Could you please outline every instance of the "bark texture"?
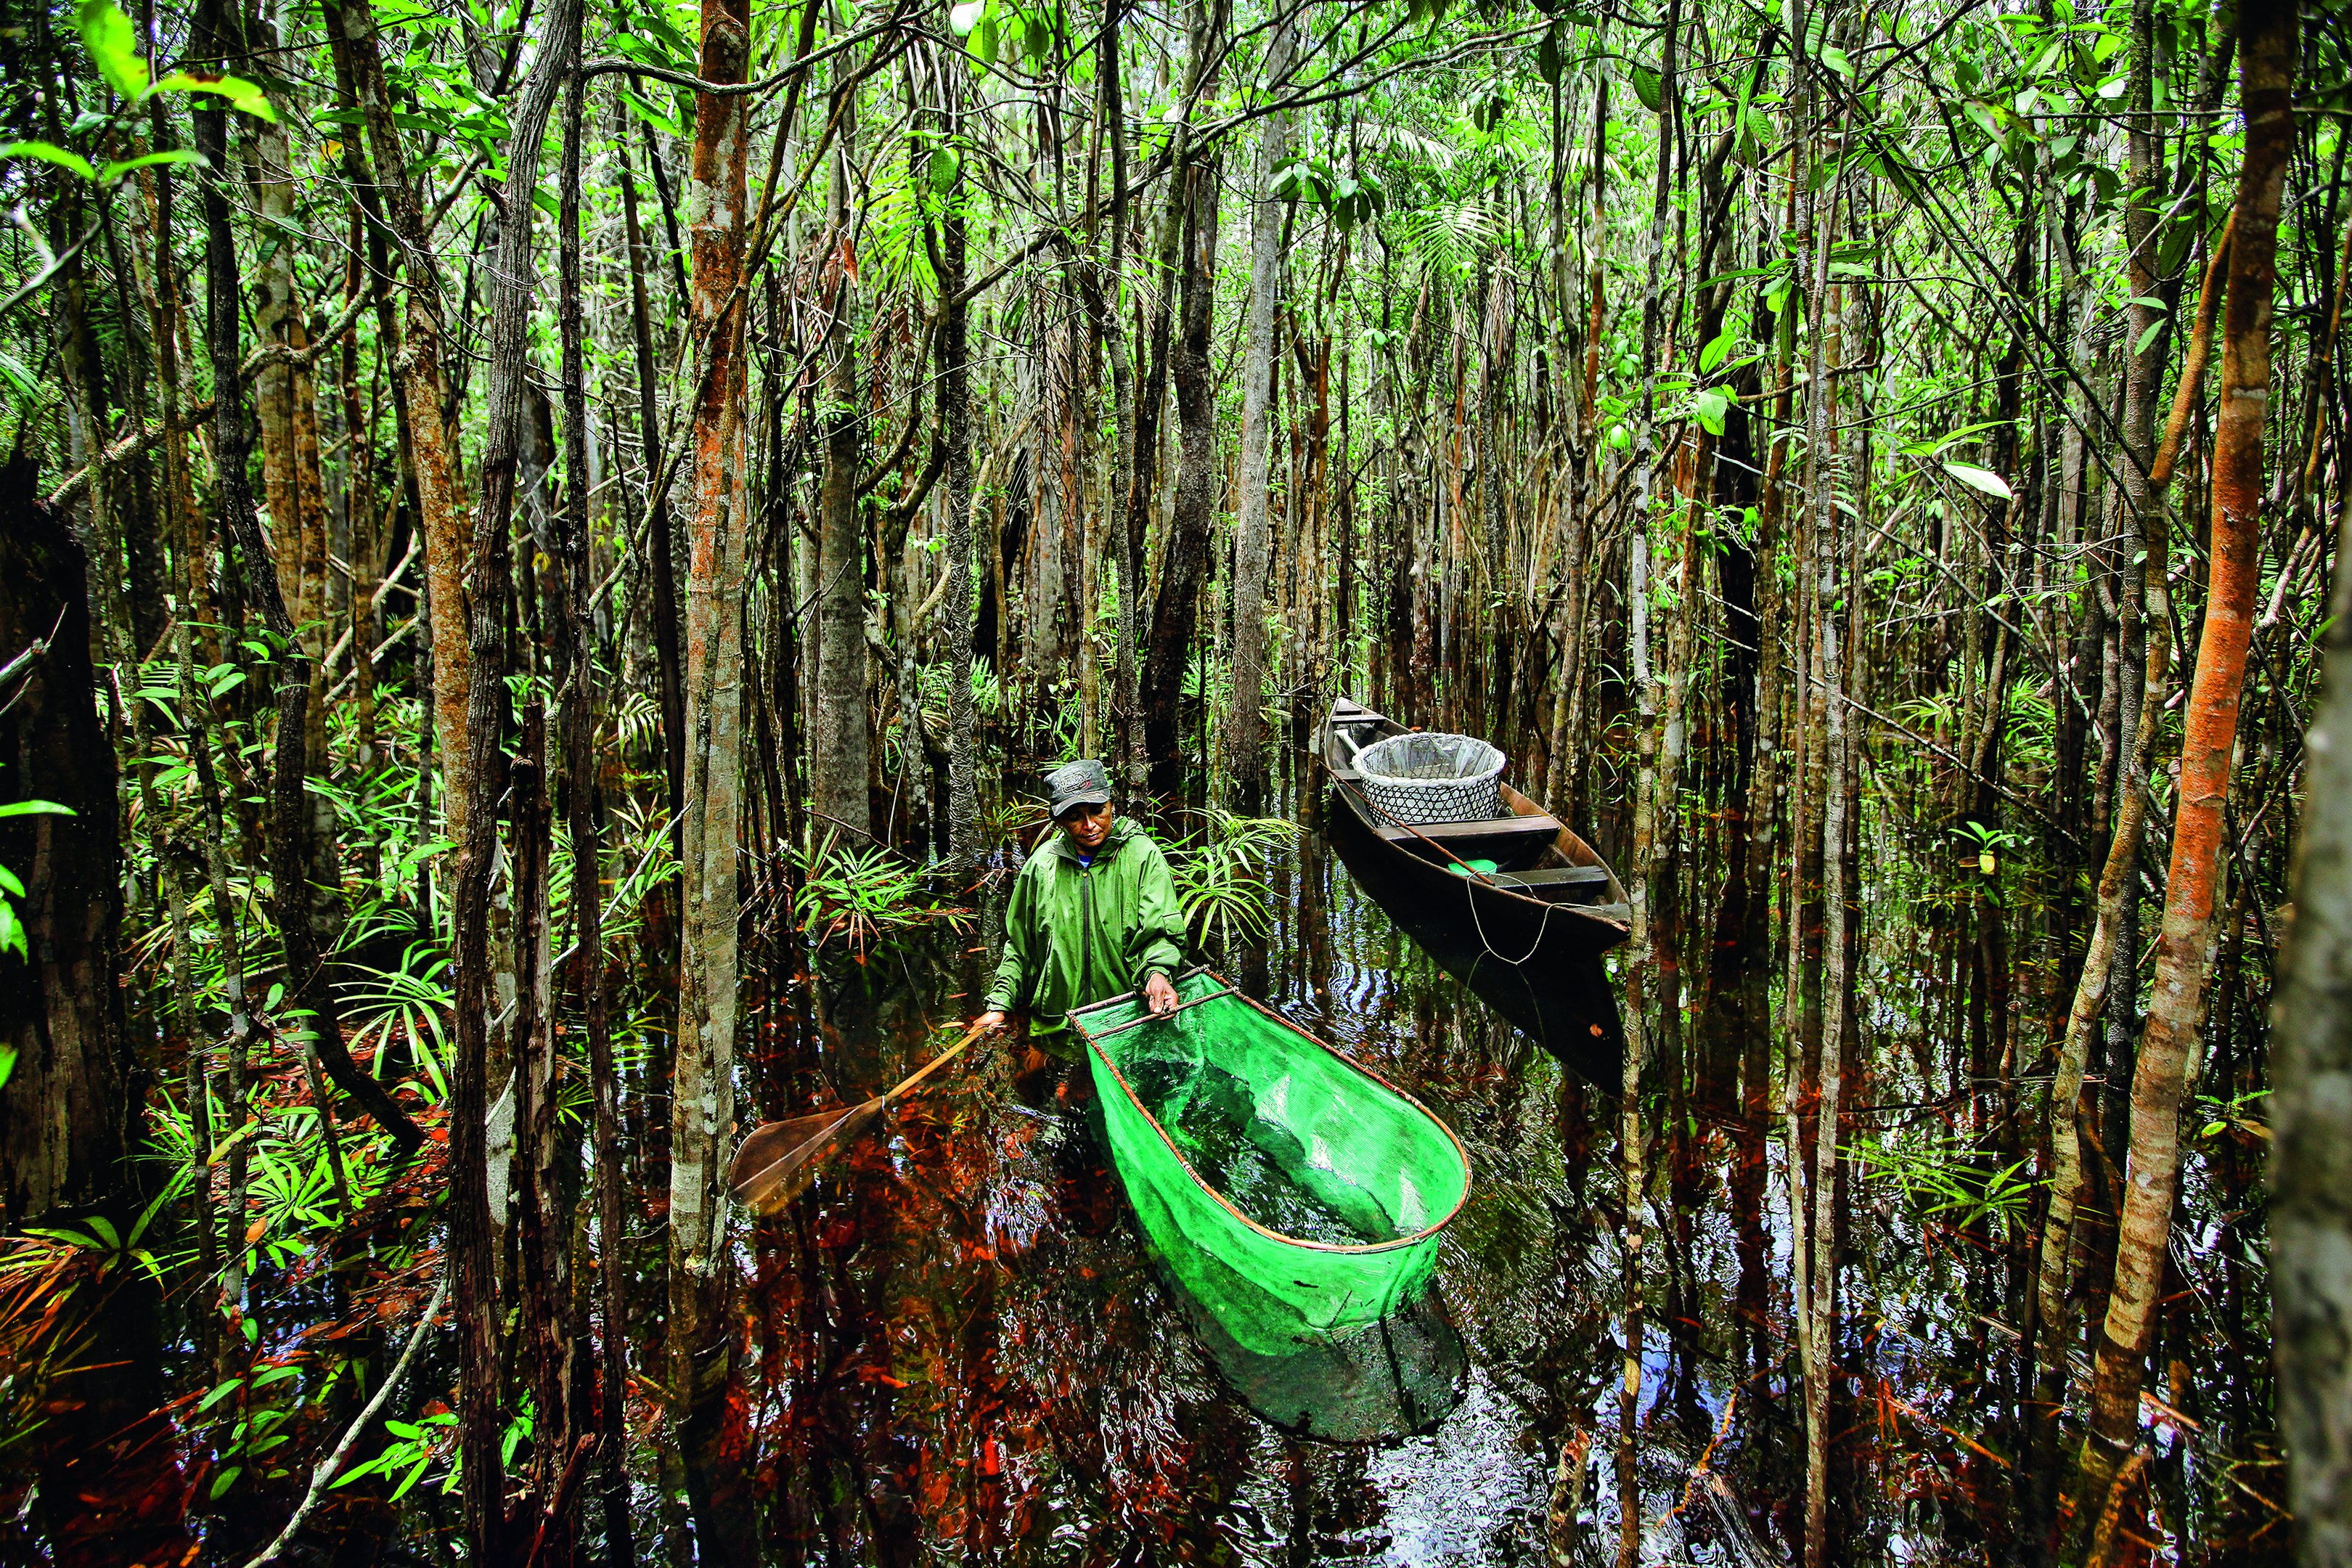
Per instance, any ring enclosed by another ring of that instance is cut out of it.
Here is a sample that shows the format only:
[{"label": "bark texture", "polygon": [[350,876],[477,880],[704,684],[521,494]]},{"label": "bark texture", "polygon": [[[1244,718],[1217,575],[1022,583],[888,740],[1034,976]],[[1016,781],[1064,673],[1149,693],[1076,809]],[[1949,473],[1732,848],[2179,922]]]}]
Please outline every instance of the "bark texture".
[{"label": "bark texture", "polygon": [[2289,1505],[2299,1525],[2301,1560],[2309,1565],[2352,1562],[2352,552],[2339,551],[2325,693],[2307,736],[2307,805],[2295,883],[2294,928],[2276,1009],[2270,1224],[2279,1422],[2290,1458]]},{"label": "bark texture", "polygon": [[0,683],[0,801],[47,800],[73,812],[0,817],[0,863],[24,885],[23,897],[6,897],[23,925],[26,952],[0,952],[0,1046],[14,1053],[15,1066],[0,1093],[0,1221],[10,1226],[106,1204],[127,1190],[131,1069],[114,978],[121,902],[118,876],[116,764],[96,706],[84,554],[66,520],[37,499],[36,460],[27,455],[0,466],[0,663],[46,642],[26,666]]},{"label": "bark texture", "polygon": [[[699,1519],[711,1521],[709,1489],[730,1482],[707,1463],[731,1359],[724,1315],[725,1145],[732,1131],[739,946],[738,830],[741,808],[742,598],[746,548],[744,299],[740,288],[745,256],[749,99],[701,93],[686,189],[694,263],[689,333],[698,351],[691,437],[694,445],[686,619],[686,763],[680,998],[673,1079],[668,1254],[671,1410]],[[751,39],[748,0],[704,0],[699,74],[718,84],[745,80]],[[705,1540],[708,1560],[732,1561],[728,1541]]]},{"label": "bark texture", "polygon": [[[852,232],[852,171],[845,123],[842,145],[832,154],[831,223],[833,315],[827,332],[824,468],[820,495],[817,607],[817,680],[812,759],[812,791],[816,811],[862,834],[870,830],[871,738],[868,714],[865,544],[856,486],[865,421],[860,398],[856,322],[858,288]],[[698,511],[709,502],[698,489]],[[703,283],[697,272],[698,309]],[[696,238],[698,268],[703,240]],[[698,487],[704,476],[698,458]]]},{"label": "bark texture", "polygon": [[403,303],[397,344],[387,344],[404,414],[427,581],[435,732],[444,781],[444,822],[447,836],[462,844],[471,795],[466,774],[472,753],[466,729],[470,690],[471,657],[465,591],[469,534],[457,493],[457,450],[444,406],[446,343],[438,267],[383,66],[378,30],[369,0],[322,0],[322,17],[341,76],[347,76],[362,120],[374,176],[373,197],[400,257]]},{"label": "bark texture", "polygon": [[[1245,812],[1259,809],[1264,784],[1264,703],[1266,588],[1272,474],[1268,461],[1273,395],[1274,344],[1284,206],[1271,190],[1289,151],[1288,115],[1277,112],[1266,118],[1260,140],[1253,195],[1250,289],[1244,327],[1237,535],[1234,548],[1232,763],[1237,797]],[[1279,81],[1288,69],[1292,41],[1291,17],[1285,12],[1276,21],[1263,75],[1269,81]]]},{"label": "bark texture", "polygon": [[2133,1079],[2131,1130],[2113,1286],[2095,1370],[2090,1418],[2074,1510],[2077,1530],[2096,1514],[2137,1437],[2140,1388],[2155,1330],[2180,1164],[2179,1113],[2201,1018],[2231,768],[2260,566],[2260,510],[2280,201],[2293,142],[2291,88],[2297,26],[2294,0],[2248,0],[2241,10],[2242,99],[2246,132],[2229,264],[2211,492],[2210,598],[2187,707],[2172,851],[2148,1009]]}]

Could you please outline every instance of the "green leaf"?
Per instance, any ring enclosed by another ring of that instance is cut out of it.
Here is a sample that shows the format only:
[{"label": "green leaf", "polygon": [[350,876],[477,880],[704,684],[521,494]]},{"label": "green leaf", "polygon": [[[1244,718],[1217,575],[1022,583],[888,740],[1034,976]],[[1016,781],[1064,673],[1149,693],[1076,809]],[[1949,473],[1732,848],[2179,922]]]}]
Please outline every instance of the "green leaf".
[{"label": "green leaf", "polygon": [[946,195],[955,184],[961,167],[960,159],[953,151],[946,147],[938,147],[931,153],[927,171],[929,183],[935,193]]},{"label": "green leaf", "polygon": [[1703,429],[1718,437],[1723,434],[1725,417],[1730,405],[1730,399],[1724,394],[1711,390],[1700,390],[1694,396],[1695,414]]},{"label": "green leaf", "polygon": [[2164,329],[2168,323],[2164,319],[2158,319],[2148,325],[2141,333],[2136,342],[2133,351],[2134,355],[2145,353],[2150,344]]},{"label": "green leaf", "polygon": [[238,77],[177,71],[159,79],[152,88],[153,91],[175,90],[209,92],[226,98],[231,107],[268,121],[275,121],[278,115],[259,86]]},{"label": "green leaf", "polygon": [[194,1407],[194,1413],[200,1414],[220,1401],[243,1385],[245,1380],[241,1377],[233,1377],[216,1385],[204,1396]]},{"label": "green leaf", "polygon": [[52,815],[73,816],[78,815],[72,808],[45,800],[28,800],[21,802],[0,804],[0,818],[36,815]]},{"label": "green leaf", "polygon": [[0,1089],[4,1089],[13,1075],[18,1054],[15,1047],[0,1043]]},{"label": "green leaf", "polygon": [[109,163],[96,176],[101,184],[110,184],[131,173],[142,167],[194,163],[208,165],[209,162],[204,155],[189,149],[176,149],[154,153]]},{"label": "green leaf", "polygon": [[60,1227],[28,1227],[24,1228],[24,1234],[39,1237],[80,1247],[97,1249],[100,1244],[91,1236],[69,1228]]},{"label": "green leaf", "polygon": [[18,360],[5,352],[0,352],[0,379],[5,379],[22,405],[38,404],[42,397],[42,389],[29,370]]},{"label": "green leaf", "polygon": [[243,1466],[231,1466],[219,1472],[212,1482],[209,1494],[211,1499],[216,1500],[234,1484],[241,1473]]},{"label": "green leaf", "polygon": [[76,22],[85,47],[106,80],[122,99],[136,101],[148,92],[149,74],[146,64],[138,53],[136,30],[114,0],[77,0]]},{"label": "green leaf", "polygon": [[1710,374],[1720,365],[1734,345],[1734,332],[1728,328],[1702,349],[1697,365],[1702,374]]},{"label": "green leaf", "polygon": [[427,1468],[433,1456],[429,1450],[418,1457],[388,1500],[396,1501],[414,1487]]},{"label": "green leaf", "polygon": [[1644,108],[1653,112],[1658,112],[1662,100],[1662,83],[1659,72],[1643,66],[1636,65],[1632,68],[1631,75],[1636,94]]},{"label": "green leaf", "polygon": [[2013,492],[2006,480],[1991,470],[1977,466],[1945,460],[1942,465],[1955,479],[1986,495],[2003,500],[2014,500]]},{"label": "green leaf", "polygon": [[49,163],[94,181],[98,177],[96,169],[88,159],[47,142],[27,141],[0,143],[0,157],[26,157]]},{"label": "green leaf", "polygon": [[1540,76],[1548,85],[1557,87],[1561,79],[1562,65],[1557,27],[1547,29],[1538,46],[1538,63]]}]

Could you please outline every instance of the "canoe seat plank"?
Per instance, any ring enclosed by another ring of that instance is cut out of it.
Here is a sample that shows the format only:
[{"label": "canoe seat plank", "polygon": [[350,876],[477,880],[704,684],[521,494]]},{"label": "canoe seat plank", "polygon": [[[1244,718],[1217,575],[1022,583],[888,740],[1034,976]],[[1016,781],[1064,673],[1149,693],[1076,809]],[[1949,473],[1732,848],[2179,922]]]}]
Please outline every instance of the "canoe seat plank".
[{"label": "canoe seat plank", "polygon": [[1607,868],[1598,866],[1577,866],[1496,873],[1493,879],[1503,886],[1522,889],[1545,894],[1571,894],[1588,889],[1605,889],[1610,879]]},{"label": "canoe seat plank", "polygon": [[1410,845],[1423,837],[1444,843],[1469,839],[1538,837],[1548,840],[1558,837],[1563,825],[1550,815],[1509,816],[1445,823],[1418,824],[1412,828],[1382,826],[1375,830],[1387,841]]}]

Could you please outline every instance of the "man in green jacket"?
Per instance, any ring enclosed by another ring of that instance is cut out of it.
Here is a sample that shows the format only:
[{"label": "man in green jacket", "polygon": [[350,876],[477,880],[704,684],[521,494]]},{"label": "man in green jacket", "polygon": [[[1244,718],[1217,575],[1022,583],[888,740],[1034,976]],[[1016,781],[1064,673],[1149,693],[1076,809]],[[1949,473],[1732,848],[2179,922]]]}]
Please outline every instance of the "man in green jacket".
[{"label": "man in green jacket", "polygon": [[1066,1016],[1071,1009],[1140,988],[1154,1014],[1167,1014],[1178,1005],[1171,977],[1181,965],[1185,925],[1166,856],[1139,826],[1116,816],[1104,763],[1087,758],[1059,768],[1047,778],[1055,828],[1034,850],[1016,876],[1007,909],[1005,943],[978,1023],[992,1030],[1016,1007],[1026,1010],[1031,1050],[1026,1070],[1035,1074],[1046,1067],[1044,1052],[1073,1056]]}]

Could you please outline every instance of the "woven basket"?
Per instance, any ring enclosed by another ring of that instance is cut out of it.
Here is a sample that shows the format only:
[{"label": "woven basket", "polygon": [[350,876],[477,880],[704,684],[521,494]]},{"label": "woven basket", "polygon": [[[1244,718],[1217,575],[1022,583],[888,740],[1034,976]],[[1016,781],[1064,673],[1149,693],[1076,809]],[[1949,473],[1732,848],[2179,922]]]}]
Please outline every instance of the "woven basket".
[{"label": "woven basket", "polygon": [[1498,749],[1478,738],[1441,732],[1412,732],[1391,736],[1364,748],[1355,758],[1364,793],[1376,807],[1398,822],[1417,825],[1491,819],[1502,816],[1499,780],[1506,760]]}]

